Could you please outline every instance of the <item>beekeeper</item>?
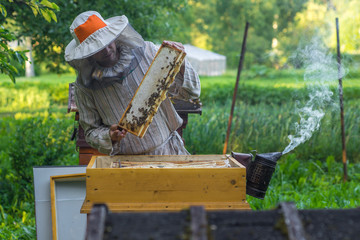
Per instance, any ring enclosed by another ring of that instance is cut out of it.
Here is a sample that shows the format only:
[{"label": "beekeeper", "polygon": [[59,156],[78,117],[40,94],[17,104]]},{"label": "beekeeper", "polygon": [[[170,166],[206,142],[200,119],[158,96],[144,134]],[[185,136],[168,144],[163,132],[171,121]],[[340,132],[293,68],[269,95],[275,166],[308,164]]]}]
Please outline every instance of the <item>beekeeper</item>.
[{"label": "beekeeper", "polygon": [[[133,96],[156,54],[158,49],[152,42],[144,41],[140,34],[132,28],[126,16],[117,16],[104,20],[98,12],[88,11],[77,16],[69,28],[74,39],[67,46],[65,50],[65,60],[78,71],[75,86],[75,99],[79,112],[79,122],[84,130],[87,143],[100,152],[110,155],[123,154],[176,155],[185,155],[189,154],[185,148],[182,140],[176,131],[182,124],[182,120],[175,110],[169,98],[165,99],[160,106],[143,138],[138,137],[132,134],[127,134],[125,130],[119,130],[117,125]],[[200,95],[200,82],[197,74],[186,59],[168,92],[169,96],[183,100],[198,99]]]}]

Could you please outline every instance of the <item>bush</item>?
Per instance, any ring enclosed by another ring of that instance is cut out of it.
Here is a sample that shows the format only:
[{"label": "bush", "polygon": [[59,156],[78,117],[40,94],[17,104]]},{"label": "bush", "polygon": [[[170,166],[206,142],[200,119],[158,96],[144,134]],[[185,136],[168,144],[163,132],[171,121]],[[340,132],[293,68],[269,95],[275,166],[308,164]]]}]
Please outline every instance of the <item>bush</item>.
[{"label": "bush", "polygon": [[[76,79],[74,75],[64,75],[60,78],[56,75],[48,75],[28,80],[18,79],[17,85],[4,81],[0,82],[0,147],[0,239],[35,239],[34,198],[33,194],[32,167],[42,165],[78,165],[78,157],[74,143],[69,140],[74,123],[73,115],[66,115],[68,83]],[[360,110],[358,104],[360,93],[359,80],[344,81],[345,113],[345,123],[347,146],[347,154],[350,164],[348,168],[350,181],[342,184],[342,173],[339,111],[327,111],[319,131],[315,132],[311,139],[280,159],[264,201],[248,197],[249,202],[253,209],[265,209],[272,208],[281,201],[295,201],[298,208],[330,207],[329,208],[355,207],[360,205],[358,198],[360,191],[359,185],[360,177],[358,138],[360,134]],[[244,71],[241,78],[230,138],[228,152],[233,151],[248,153],[255,149],[260,153],[282,151],[289,142],[287,136],[294,133],[293,124],[299,120],[299,116],[295,113],[295,100],[307,100],[307,91],[302,83],[298,83],[295,79],[302,79],[302,71],[277,71],[257,66],[250,71]],[[203,111],[201,116],[190,114],[188,124],[183,134],[187,149],[194,154],[222,154],[236,75],[236,70],[220,77],[202,78],[202,95]],[[351,76],[359,76],[357,72]]]},{"label": "bush", "polygon": [[62,165],[76,159],[75,144],[70,140],[73,124],[73,120],[69,119],[62,119],[49,117],[47,118],[35,117],[37,118],[28,118],[21,120],[16,120],[12,123],[14,130],[11,143],[8,149],[8,154],[12,163],[12,167],[18,176],[27,181],[31,181],[32,177],[32,166],[53,165]]},{"label": "bush", "polygon": [[50,103],[49,96],[48,92],[40,90],[38,88],[32,87],[31,88],[23,89],[0,88],[0,112],[4,112],[27,111],[37,111],[46,110],[50,107]]},{"label": "bush", "polygon": [[[282,86],[264,85],[248,84],[240,83],[237,94],[237,100],[249,104],[254,105],[258,104],[281,105],[291,101],[293,102],[298,101],[307,101],[309,92],[307,88],[294,88],[290,85],[284,84]],[[214,103],[223,104],[227,101],[232,100],[235,82],[235,79],[233,83],[227,82],[217,82],[205,84],[202,88],[201,99],[204,106],[213,104]],[[351,101],[360,99],[360,87],[352,86],[354,87],[349,87],[343,88],[343,93],[345,101]],[[336,97],[338,95],[338,91],[336,87],[330,87],[330,89]]]},{"label": "bush", "polygon": [[75,144],[69,140],[72,130],[73,120],[67,119],[58,119],[50,117],[35,117],[31,118],[20,119],[4,118],[0,120],[0,125],[4,130],[2,133],[6,131],[6,135],[2,135],[2,139],[5,143],[0,154],[1,158],[0,165],[5,169],[1,172],[0,189],[2,198],[0,203],[6,205],[11,204],[15,199],[20,202],[26,199],[31,199],[33,192],[32,184],[33,178],[33,166],[52,165],[77,164],[77,155],[75,149]]},{"label": "bush", "polygon": [[34,239],[36,234],[35,229],[33,185],[33,167],[44,165],[77,165],[78,156],[75,150],[75,144],[69,140],[74,120],[64,117],[61,119],[49,116],[48,118],[46,113],[42,116],[28,117],[28,114],[17,114],[23,119],[18,119],[10,117],[0,119],[0,197],[0,239]]},{"label": "bush", "polygon": [[[253,150],[256,150],[261,153],[268,152],[282,152],[289,143],[288,135],[295,133],[294,124],[299,121],[299,117],[295,110],[295,104],[290,102],[280,106],[275,104],[270,105],[266,104],[249,105],[239,101],[235,108],[232,124],[231,133],[228,145],[228,152],[235,151],[247,153]],[[190,153],[205,154],[221,154],[224,144],[230,110],[232,102],[228,101],[224,104],[215,104],[203,107],[201,116],[195,115],[190,115],[187,127],[184,131],[184,136],[187,148]],[[339,111],[333,111],[327,110],[324,117],[321,122],[320,129],[314,132],[311,139],[294,149],[297,159],[304,160],[316,159],[317,160],[325,160],[329,155],[333,155],[337,159],[342,159],[341,134],[340,115]],[[347,148],[347,156],[350,161],[359,161],[360,157],[360,151],[357,140],[360,133],[360,108],[356,102],[349,102],[345,115],[346,142]]]}]

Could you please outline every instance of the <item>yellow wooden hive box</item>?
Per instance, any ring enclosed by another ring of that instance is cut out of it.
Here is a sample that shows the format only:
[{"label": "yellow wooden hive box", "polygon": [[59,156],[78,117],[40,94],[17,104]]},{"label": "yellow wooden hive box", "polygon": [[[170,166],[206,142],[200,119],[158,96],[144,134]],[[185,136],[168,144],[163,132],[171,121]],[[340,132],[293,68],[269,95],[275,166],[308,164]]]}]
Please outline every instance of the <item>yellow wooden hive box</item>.
[{"label": "yellow wooden hive box", "polygon": [[121,155],[117,156],[93,156],[86,170],[86,197],[80,213],[90,213],[94,203],[106,203],[112,212],[136,211],[172,211],[181,210],[194,205],[201,205],[209,210],[240,209],[250,209],[246,199],[246,168],[229,155],[179,155],[175,156],[163,155]]}]

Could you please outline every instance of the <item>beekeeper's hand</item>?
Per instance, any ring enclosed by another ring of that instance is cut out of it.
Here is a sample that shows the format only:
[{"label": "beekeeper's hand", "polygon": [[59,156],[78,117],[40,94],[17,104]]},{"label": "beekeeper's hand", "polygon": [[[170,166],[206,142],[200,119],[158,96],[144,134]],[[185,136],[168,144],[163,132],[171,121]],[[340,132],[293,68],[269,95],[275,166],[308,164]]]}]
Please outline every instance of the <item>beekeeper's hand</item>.
[{"label": "beekeeper's hand", "polygon": [[116,124],[112,124],[114,125],[111,125],[109,132],[110,137],[113,143],[114,142],[120,141],[126,136],[127,132],[127,131],[123,129],[119,128],[120,127]]}]

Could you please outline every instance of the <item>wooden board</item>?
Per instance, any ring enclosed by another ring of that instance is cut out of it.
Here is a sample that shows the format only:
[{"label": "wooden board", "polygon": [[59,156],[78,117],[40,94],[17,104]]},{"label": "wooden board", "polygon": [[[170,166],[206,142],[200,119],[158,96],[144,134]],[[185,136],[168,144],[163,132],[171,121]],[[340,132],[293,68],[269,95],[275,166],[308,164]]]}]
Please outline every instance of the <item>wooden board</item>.
[{"label": "wooden board", "polygon": [[228,160],[223,161],[219,160],[221,161],[210,161],[212,162],[206,161],[177,161],[173,162],[153,161],[149,162],[127,161],[116,161],[112,162],[110,168],[130,168],[134,169],[139,168],[230,168],[231,166]]},{"label": "wooden board", "polygon": [[[109,207],[111,211],[140,211],[155,210],[160,211],[179,210],[194,205],[203,205],[208,209],[251,209],[246,201],[246,169],[233,158],[226,155],[208,155],[150,156],[143,155],[139,156],[121,156],[97,156],[92,158],[87,168],[86,186],[87,190],[86,198],[81,211],[87,214],[90,210],[93,203],[106,203]],[[141,164],[153,163],[160,164],[172,163],[174,167],[168,168],[132,168],[131,166],[123,168],[110,168],[111,164],[119,159],[122,164]],[[207,165],[229,160],[229,167],[214,168]],[[196,167],[181,167],[182,164],[196,164]]]},{"label": "wooden board", "polygon": [[[177,164],[181,169],[181,165],[192,164],[190,163],[199,164],[224,164],[225,161],[228,161],[228,164],[232,167],[241,168],[245,167],[242,165],[229,155],[131,155],[103,156],[97,155],[92,158],[88,165],[88,168],[111,168],[111,165],[113,162],[120,161],[122,165],[126,165],[129,163],[143,165],[141,164],[158,163],[173,163]],[[200,168],[203,168],[207,166],[197,166]]]},{"label": "wooden board", "polygon": [[[107,205],[111,212],[115,213],[126,212],[146,212],[153,211],[159,212],[178,211],[187,209],[192,206],[197,206],[201,205],[207,210],[251,210],[249,204],[245,201],[241,202],[200,202],[202,203],[196,202],[175,202],[153,203],[114,203],[106,202],[106,206]],[[82,206],[81,213],[90,213],[94,203],[85,201]]]},{"label": "wooden board", "polygon": [[164,41],[157,53],[154,59],[133,97],[122,117],[118,125],[122,128],[135,135],[142,138],[146,132],[148,127],[157,111],[162,101],[166,98],[166,94],[171,84],[174,80],[176,75],[179,71],[186,54],[182,49],[176,47],[170,42]]}]

